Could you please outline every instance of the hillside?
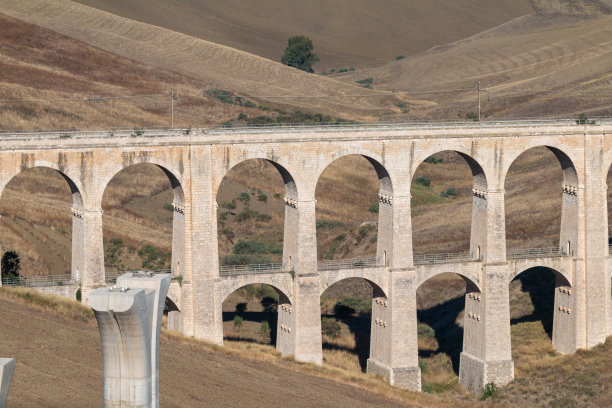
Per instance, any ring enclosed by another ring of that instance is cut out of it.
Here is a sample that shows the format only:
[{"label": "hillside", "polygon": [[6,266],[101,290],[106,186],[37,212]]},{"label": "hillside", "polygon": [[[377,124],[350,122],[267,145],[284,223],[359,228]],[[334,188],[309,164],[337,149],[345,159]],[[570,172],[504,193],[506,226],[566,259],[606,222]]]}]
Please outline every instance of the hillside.
[{"label": "hillside", "polygon": [[[0,312],[3,316],[0,334],[0,348],[3,356],[10,356],[16,360],[16,369],[11,385],[7,406],[12,407],[99,407],[103,400],[103,377],[100,339],[95,320],[87,308],[64,302],[34,296],[34,303],[14,296],[10,290],[0,289]],[[252,358],[240,358],[232,355],[231,351],[219,352],[204,344],[164,334],[161,341],[159,370],[160,384],[160,407],[235,407],[240,406],[269,407],[272,400],[278,406],[309,407],[398,407],[407,405],[356,387],[333,381],[320,375],[309,375],[299,371],[296,364],[285,364],[270,351],[262,356],[254,353]],[[52,309],[60,309],[55,311],[35,305],[40,300]],[[434,399],[426,397],[416,397],[425,403]],[[385,386],[379,379],[379,386]]]},{"label": "hillside", "polygon": [[[383,96],[371,98],[356,98],[351,95],[373,95],[373,91],[361,88],[354,84],[343,83],[333,79],[303,72],[249,53],[155,26],[130,20],[70,1],[50,0],[33,0],[26,2],[15,0],[7,0],[0,3],[0,13],[43,27],[119,56],[134,60],[153,68],[166,70],[185,75],[199,83],[198,91],[184,91],[183,96],[190,98],[200,98],[208,91],[215,89],[229,90],[244,96],[257,95],[257,101],[265,101],[316,112],[323,112],[327,115],[349,119],[372,120],[382,113],[396,110],[397,99]],[[193,121],[194,126],[203,122]],[[95,69],[96,63],[89,67]]]},{"label": "hillside", "polygon": [[582,10],[587,14],[542,13],[521,17],[495,28],[459,41],[430,49],[422,53],[379,67],[356,73],[341,74],[348,84],[364,78],[372,78],[372,86],[376,89],[393,91],[406,90],[417,93],[406,107],[407,114],[400,118],[464,118],[467,112],[475,112],[477,108],[476,82],[480,81],[484,91],[482,95],[483,117],[554,117],[571,116],[583,112],[592,115],[611,115],[612,81],[609,68],[612,64],[612,16],[607,8]]},{"label": "hillside", "polygon": [[374,4],[367,0],[313,0],[306,2],[298,0],[223,1],[163,0],[148,1],[146,7],[122,0],[76,0],[80,3],[124,17],[165,28],[209,41],[249,52],[274,61],[279,61],[290,36],[305,35],[313,40],[316,53],[322,61],[314,66],[317,72],[334,68],[351,67],[360,68],[377,66],[393,60],[400,55],[409,56],[437,45],[443,45],[481,32],[523,15],[531,14],[533,10],[527,0],[506,1],[502,0],[418,0],[414,1],[380,0]]}]

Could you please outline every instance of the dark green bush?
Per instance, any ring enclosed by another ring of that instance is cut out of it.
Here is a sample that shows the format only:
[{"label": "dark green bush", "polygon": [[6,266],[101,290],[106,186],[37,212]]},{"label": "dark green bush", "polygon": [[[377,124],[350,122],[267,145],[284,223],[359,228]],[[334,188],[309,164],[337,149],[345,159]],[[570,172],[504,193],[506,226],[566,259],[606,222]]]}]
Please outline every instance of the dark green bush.
[{"label": "dark green bush", "polygon": [[426,187],[428,187],[431,185],[431,181],[429,178],[425,177],[421,176],[423,177],[418,177],[416,180],[417,183],[422,185]]},{"label": "dark green bush", "polygon": [[372,213],[379,213],[379,202],[377,202],[375,203],[370,205],[368,209],[369,212]]},{"label": "dark green bush", "polygon": [[321,322],[322,334],[328,337],[333,339],[339,336],[341,332],[341,327],[336,319],[332,318],[323,317]]}]

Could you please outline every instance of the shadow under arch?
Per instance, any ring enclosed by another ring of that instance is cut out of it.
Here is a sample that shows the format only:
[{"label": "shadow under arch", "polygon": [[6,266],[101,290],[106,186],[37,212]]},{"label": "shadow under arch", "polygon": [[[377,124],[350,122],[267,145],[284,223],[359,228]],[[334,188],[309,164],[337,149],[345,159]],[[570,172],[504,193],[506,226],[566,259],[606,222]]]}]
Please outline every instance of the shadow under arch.
[{"label": "shadow under arch", "polygon": [[[463,343],[470,340],[464,337],[467,317],[463,317],[463,324],[459,323],[461,313],[465,311],[468,294],[470,298],[482,295],[478,285],[468,277],[455,272],[448,272],[432,277],[421,283],[417,289],[417,300],[427,287],[425,297],[432,300],[433,305],[417,305],[418,334],[426,337],[433,336],[437,343],[437,348],[433,350],[419,350],[419,357],[427,358],[440,353],[446,354],[449,358],[454,372],[458,375],[460,366],[460,356],[463,349]],[[439,296],[446,300],[436,303],[435,298]],[[443,294],[435,293],[444,291]]]},{"label": "shadow under arch", "polygon": [[[14,172],[3,184],[0,193],[0,201],[6,200],[6,190],[14,181],[25,173],[30,172],[35,172],[38,170],[52,174],[59,174],[67,184],[69,188],[72,201],[72,212],[71,217],[69,212],[66,213],[66,218],[70,217],[70,221],[72,230],[72,244],[70,247],[70,262],[69,269],[73,279],[78,280],[81,278],[79,270],[83,270],[80,264],[79,259],[78,248],[75,248],[75,237],[80,236],[79,232],[81,227],[80,217],[82,217],[82,213],[84,206],[83,190],[79,182],[68,175],[58,167],[48,164],[45,162],[36,161],[33,166],[22,166],[19,171]],[[51,275],[64,273],[63,271],[59,273],[55,271],[50,271]],[[39,174],[40,177],[44,177],[44,174]]]},{"label": "shadow under arch", "polygon": [[[416,181],[415,176],[424,163],[428,162],[430,158],[434,158],[433,163],[436,163],[434,156],[447,153],[454,154],[463,159],[470,171],[472,178],[472,189],[466,193],[471,197],[472,204],[471,217],[467,223],[469,223],[469,251],[474,259],[484,259],[487,251],[486,245],[487,241],[487,197],[488,183],[484,167],[474,158],[468,154],[459,150],[447,149],[432,150],[426,158],[420,161],[412,174],[411,185]],[[413,233],[413,254],[417,246],[415,240],[419,237]],[[460,227],[461,232],[466,230],[462,227]]]},{"label": "shadow under arch", "polygon": [[[322,344],[323,350],[347,352],[357,354],[361,371],[366,372],[368,358],[377,351],[372,349],[372,343],[375,343],[376,329],[376,321],[384,319],[379,309],[385,307],[388,299],[384,290],[377,284],[371,280],[359,277],[342,278],[328,286],[321,294],[321,299],[326,299],[325,295],[329,290],[333,299],[339,299],[338,295],[333,294],[334,289],[338,289],[341,293],[346,293],[346,289],[352,294],[359,293],[352,296],[346,296],[337,301],[330,312],[322,314],[323,319],[328,318],[335,319],[347,326],[353,338],[355,346],[351,348],[343,344],[335,344],[333,338],[326,342],[324,338]],[[369,285],[370,297],[367,298],[365,286]],[[322,330],[325,334],[325,326]]]},{"label": "shadow under arch", "polygon": [[[259,303],[262,310],[252,311],[248,310],[248,297],[246,302],[238,302],[235,306],[233,311],[226,310],[222,310],[222,322],[234,321],[235,316],[239,316],[245,321],[250,321],[260,323],[267,321],[269,325],[270,333],[270,344],[278,348],[278,343],[279,339],[277,337],[280,324],[282,323],[279,318],[279,308],[290,308],[292,303],[288,295],[278,287],[270,283],[247,283],[233,288],[226,293],[222,295],[223,299],[221,303],[223,305],[231,295],[244,288],[256,287],[252,285],[259,285],[259,287],[269,287],[273,289],[275,296],[264,293]],[[235,340],[255,342],[257,340],[240,337],[225,336],[225,328],[222,329],[224,333],[223,338],[227,340]]]},{"label": "shadow under arch", "polygon": [[[183,272],[180,267],[185,264],[184,260],[185,238],[185,193],[182,185],[178,177],[169,169],[161,164],[155,162],[144,160],[140,160],[128,165],[127,165],[116,171],[107,180],[102,191],[101,199],[100,203],[103,204],[108,193],[109,187],[122,173],[132,171],[139,168],[142,169],[147,168],[160,170],[168,181],[172,194],[173,199],[170,210],[172,210],[171,251],[172,258],[170,264],[172,276],[182,276]],[[129,179],[128,183],[133,182]]]},{"label": "shadow under arch", "polygon": [[[578,246],[578,222],[579,218],[578,213],[579,174],[571,158],[560,148],[548,145],[532,146],[518,154],[509,164],[503,174],[503,185],[506,192],[508,191],[508,176],[513,165],[522,157],[526,154],[540,148],[545,149],[553,154],[560,166],[563,181],[559,189],[561,195],[561,211],[560,228],[558,245],[559,249],[568,254],[574,254]],[[509,222],[511,222],[511,217],[506,216],[506,242],[508,242]],[[506,214],[509,206],[506,207]],[[508,195],[505,196],[508,201]]]},{"label": "shadow under arch", "polygon": [[513,317],[513,310],[519,308],[520,311],[527,306],[521,303],[520,298],[511,303],[511,325],[526,322],[530,322],[541,321],[544,329],[549,338],[552,340],[554,335],[554,315],[557,292],[561,289],[566,291],[571,289],[571,284],[562,273],[552,268],[541,266],[535,266],[520,272],[510,282],[511,288],[514,282],[520,282],[521,290],[529,295],[533,310],[528,314]]}]

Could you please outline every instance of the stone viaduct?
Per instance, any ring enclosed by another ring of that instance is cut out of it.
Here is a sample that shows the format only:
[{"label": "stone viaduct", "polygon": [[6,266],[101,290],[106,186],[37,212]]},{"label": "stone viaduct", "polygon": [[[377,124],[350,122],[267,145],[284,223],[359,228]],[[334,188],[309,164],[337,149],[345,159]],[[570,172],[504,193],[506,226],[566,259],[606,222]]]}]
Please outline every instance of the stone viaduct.
[{"label": "stone viaduct", "polygon": [[[417,336],[416,289],[428,279],[445,272],[459,273],[466,281],[464,336],[460,365],[460,383],[468,389],[479,392],[488,381],[504,385],[513,379],[510,332],[509,282],[521,272],[540,265],[556,272],[553,344],[559,352],[567,353],[601,344],[612,331],[611,274],[612,263],[608,255],[607,176],[612,160],[612,122],[602,121],[579,125],[574,121],[544,122],[496,122],[465,124],[369,125],[187,130],[44,133],[7,133],[0,135],[0,193],[13,177],[30,167],[43,166],[57,170],[67,181],[73,194],[72,278],[80,283],[85,301],[90,291],[105,284],[101,200],[107,184],[122,169],[142,162],[157,165],[167,174],[174,191],[172,273],[175,278],[170,288],[169,326],[182,333],[219,344],[223,342],[221,304],[227,296],[239,287],[256,282],[272,285],[279,293],[277,349],[303,362],[322,363],[320,294],[335,282],[352,277],[364,278],[374,286],[370,354],[367,371],[387,378],[394,385],[420,391]],[[268,160],[281,174],[286,189],[283,263],[267,268],[219,268],[216,193],[224,177],[237,163],[256,158]],[[322,172],[334,160],[349,154],[363,155],[374,166],[380,180],[377,258],[356,262],[317,263],[315,207],[315,187]],[[470,255],[441,259],[413,256],[410,184],[418,165],[434,153],[451,150],[464,157],[474,178]],[[560,247],[534,253],[506,254],[504,184],[509,167],[520,154],[537,146],[546,146],[558,159],[564,176]]]}]

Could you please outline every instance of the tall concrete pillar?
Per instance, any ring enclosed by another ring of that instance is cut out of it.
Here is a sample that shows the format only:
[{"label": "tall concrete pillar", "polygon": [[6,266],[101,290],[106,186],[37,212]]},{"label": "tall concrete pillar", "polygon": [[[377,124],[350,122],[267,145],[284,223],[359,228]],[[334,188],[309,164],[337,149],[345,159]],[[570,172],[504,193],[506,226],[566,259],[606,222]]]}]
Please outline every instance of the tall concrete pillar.
[{"label": "tall concrete pillar", "polygon": [[0,358],[0,408],[5,408],[9,389],[13,374],[15,366],[14,359],[10,358]]},{"label": "tall concrete pillar", "polygon": [[157,275],[150,273],[136,273],[122,275],[114,288],[100,288],[90,293],[90,305],[94,311],[98,323],[102,344],[105,384],[104,395],[105,407],[159,407],[158,375],[159,341],[164,304],[170,281],[170,274]]},{"label": "tall concrete pillar", "polygon": [[103,246],[102,217],[102,210],[98,208],[94,209],[85,209],[73,208],[72,263],[72,274],[74,279],[79,278],[81,285],[83,302],[87,302],[89,292],[94,289],[105,285],[104,251]]},{"label": "tall concrete pillar", "polygon": [[482,199],[486,200],[487,229],[486,236],[486,249],[482,254],[484,265],[480,284],[482,294],[473,282],[467,282],[463,347],[460,359],[459,382],[465,388],[476,393],[481,393],[487,383],[493,382],[498,385],[505,385],[514,378],[514,366],[511,354],[511,343],[508,274],[508,267],[506,261],[504,198],[504,191],[491,189],[484,193]]},{"label": "tall concrete pillar", "polygon": [[296,236],[290,238],[297,242],[294,264],[294,305],[295,315],[294,319],[295,325],[295,359],[298,361],[322,364],[321,310],[320,305],[319,279],[317,267],[316,224],[316,214],[315,209],[316,201],[313,197],[306,199],[299,199],[294,202],[298,213],[295,222]]}]

